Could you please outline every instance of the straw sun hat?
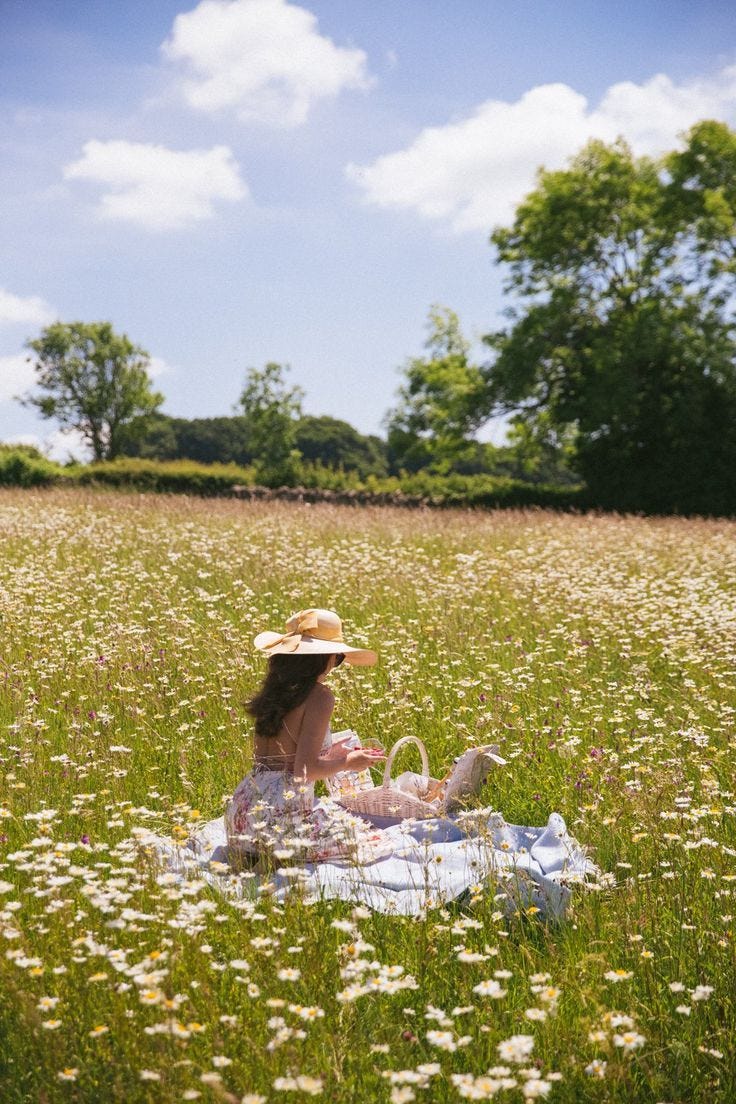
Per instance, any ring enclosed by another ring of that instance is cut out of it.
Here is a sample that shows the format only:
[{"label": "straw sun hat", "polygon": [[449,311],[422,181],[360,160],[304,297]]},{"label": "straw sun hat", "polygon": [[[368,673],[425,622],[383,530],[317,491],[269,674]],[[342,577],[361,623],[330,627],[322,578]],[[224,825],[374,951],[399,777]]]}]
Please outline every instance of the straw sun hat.
[{"label": "straw sun hat", "polygon": [[286,632],[264,631],[254,638],[254,646],[268,655],[281,654],[343,654],[347,661],[355,665],[374,665],[378,656],[371,650],[352,647],[343,641],[341,620],[334,611],[322,609],[306,609],[292,615],[286,623]]}]

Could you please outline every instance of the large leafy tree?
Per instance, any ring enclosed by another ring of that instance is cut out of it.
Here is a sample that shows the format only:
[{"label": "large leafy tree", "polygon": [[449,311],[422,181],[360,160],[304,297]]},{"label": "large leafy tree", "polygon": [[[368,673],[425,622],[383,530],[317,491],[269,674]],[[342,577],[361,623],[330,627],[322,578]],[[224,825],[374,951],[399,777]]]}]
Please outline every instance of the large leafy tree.
[{"label": "large leafy tree", "polygon": [[30,393],[21,399],[24,404],[36,407],[44,418],[55,418],[65,430],[77,429],[91,448],[95,460],[111,459],[120,454],[124,437],[134,424],[144,433],[147,418],[163,403],[163,395],[152,390],[148,369],[150,356],[126,336],[114,333],[111,323],[56,322],[44,329],[38,339],[27,341],[27,347],[35,353],[36,384],[40,393]]},{"label": "large leafy tree", "polygon": [[488,419],[486,385],[482,370],[470,360],[470,345],[463,336],[457,314],[446,307],[434,306],[429,311],[428,334],[425,346],[429,355],[409,359],[404,367],[404,381],[398,391],[396,406],[386,414],[389,454],[394,468],[405,468],[411,471],[426,467],[439,472],[445,472],[475,456],[478,444],[471,435]]},{"label": "large leafy tree", "polygon": [[302,413],[303,389],[297,385],[289,386],[286,379],[288,367],[269,361],[262,369],[252,368],[248,370],[244,386],[236,406],[241,412],[245,422],[246,434],[262,478],[267,483],[292,481],[294,462],[300,457],[296,448],[296,424]]},{"label": "large leafy tree", "polygon": [[634,157],[624,140],[608,145],[592,140],[562,171],[539,173],[536,187],[517,208],[513,225],[491,234],[500,260],[508,266],[507,291],[515,297],[506,328],[485,337],[497,356],[488,373],[488,399],[495,413],[512,412],[533,431],[541,419],[574,446],[576,466],[599,503],[626,509],[728,512],[736,508],[736,348],[732,300],[736,262],[733,233],[736,226],[736,134],[723,124],[703,121],[688,134],[685,149],[656,159]]}]

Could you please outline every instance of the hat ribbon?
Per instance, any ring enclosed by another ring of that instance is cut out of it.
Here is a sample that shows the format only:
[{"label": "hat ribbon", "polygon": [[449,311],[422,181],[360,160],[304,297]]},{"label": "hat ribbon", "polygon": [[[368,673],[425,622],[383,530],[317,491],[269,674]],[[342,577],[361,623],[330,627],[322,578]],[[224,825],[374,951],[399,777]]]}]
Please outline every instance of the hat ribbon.
[{"label": "hat ribbon", "polygon": [[[296,628],[283,634],[264,647],[266,652],[280,645],[283,651],[288,652],[297,651],[303,635],[313,635],[308,632],[319,627],[319,619],[317,613],[309,612],[297,614],[297,623]],[[342,642],[342,634],[330,638],[338,642]],[[320,637],[312,637],[318,639],[324,639]]]}]

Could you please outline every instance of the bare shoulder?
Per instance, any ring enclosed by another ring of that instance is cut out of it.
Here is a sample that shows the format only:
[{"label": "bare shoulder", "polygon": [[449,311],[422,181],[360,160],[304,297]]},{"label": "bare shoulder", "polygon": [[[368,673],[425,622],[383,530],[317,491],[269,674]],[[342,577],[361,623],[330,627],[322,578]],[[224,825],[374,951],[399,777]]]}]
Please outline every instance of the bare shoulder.
[{"label": "bare shoulder", "polygon": [[316,712],[332,711],[335,701],[334,694],[331,689],[322,683],[316,683],[310,692],[307,699],[307,708]]}]

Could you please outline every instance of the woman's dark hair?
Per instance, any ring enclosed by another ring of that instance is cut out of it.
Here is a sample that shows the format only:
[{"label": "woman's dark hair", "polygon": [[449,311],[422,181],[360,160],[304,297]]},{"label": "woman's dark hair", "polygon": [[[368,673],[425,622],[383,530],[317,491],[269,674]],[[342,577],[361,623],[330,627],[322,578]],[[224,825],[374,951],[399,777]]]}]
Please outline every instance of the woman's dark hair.
[{"label": "woman's dark hair", "polygon": [[281,728],[284,716],[290,711],[305,701],[320,674],[327,670],[331,655],[327,653],[292,655],[287,653],[272,655],[268,661],[268,670],[260,688],[246,704],[246,710],[255,720],[255,732],[258,737],[275,737]]}]

